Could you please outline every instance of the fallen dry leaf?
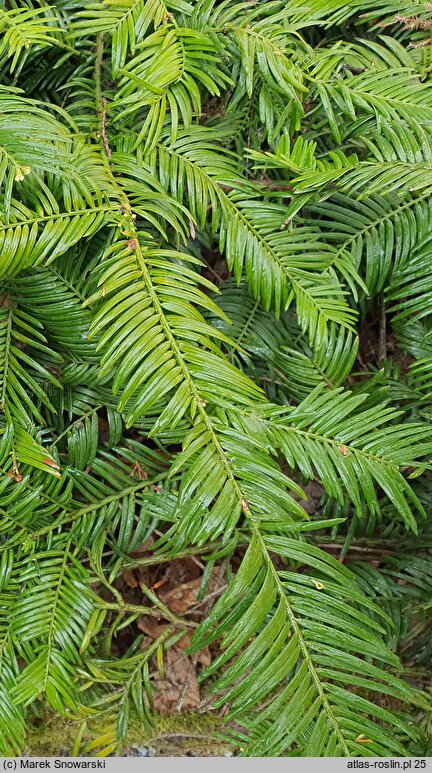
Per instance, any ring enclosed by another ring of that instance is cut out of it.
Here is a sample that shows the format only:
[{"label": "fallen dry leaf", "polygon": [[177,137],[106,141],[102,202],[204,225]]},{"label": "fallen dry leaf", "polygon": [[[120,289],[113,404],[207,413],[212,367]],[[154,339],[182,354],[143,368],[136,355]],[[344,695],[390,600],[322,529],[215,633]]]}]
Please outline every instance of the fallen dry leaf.
[{"label": "fallen dry leaf", "polygon": [[149,616],[144,616],[139,618],[137,625],[138,629],[153,639],[157,639],[165,630],[167,626],[158,624],[155,619]]},{"label": "fallen dry leaf", "polygon": [[129,569],[125,569],[122,574],[123,578],[127,585],[131,588],[137,588],[139,584],[138,581],[135,576],[133,570]]},{"label": "fallen dry leaf", "polygon": [[[211,657],[209,647],[205,647],[196,653],[197,662],[204,667],[210,666],[211,661]],[[190,643],[193,633],[192,631],[188,631],[180,640],[176,642],[173,648],[180,652],[183,652],[189,648]]]},{"label": "fallen dry leaf", "polygon": [[201,700],[199,683],[190,657],[180,654],[173,649],[168,650],[164,659],[165,672],[163,679],[157,676],[154,680],[154,709],[161,714],[171,714],[177,710],[177,706],[184,693],[182,704],[182,711],[192,710],[198,706]]},{"label": "fallen dry leaf", "polygon": [[197,600],[199,590],[201,586],[201,578],[197,578],[181,584],[170,590],[160,593],[159,597],[168,608],[175,614],[181,614],[185,612],[191,607],[195,605]]},{"label": "fallen dry leaf", "polygon": [[[158,623],[155,619],[149,616],[144,616],[138,619],[137,627],[141,631],[151,640],[155,640],[165,632],[167,626]],[[193,633],[192,631],[187,631],[184,636],[173,645],[172,649],[180,655],[184,653],[189,647]],[[196,653],[197,663],[205,668],[211,664],[211,656],[209,648],[207,646]]]},{"label": "fallen dry leaf", "polygon": [[175,559],[167,565],[165,566],[163,576],[166,581],[170,583],[170,588],[197,578],[202,576],[202,570],[196,562],[190,557],[186,557],[179,559]]}]

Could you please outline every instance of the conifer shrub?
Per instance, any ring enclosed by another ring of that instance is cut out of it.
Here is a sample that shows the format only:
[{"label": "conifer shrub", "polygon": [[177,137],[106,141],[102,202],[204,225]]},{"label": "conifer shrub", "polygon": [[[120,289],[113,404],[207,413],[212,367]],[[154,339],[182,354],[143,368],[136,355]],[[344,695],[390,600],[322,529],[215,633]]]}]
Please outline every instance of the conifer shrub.
[{"label": "conifer shrub", "polygon": [[[0,13],[0,755],[16,755],[26,750],[26,727],[43,705],[77,723],[76,753],[117,753],[125,744],[130,716],[150,728],[157,671],[185,633],[192,664],[205,648],[211,655],[196,673],[225,717],[225,735],[244,756],[426,756],[429,744],[431,631],[432,273],[432,166],[431,5],[385,0],[258,0],[6,0]],[[198,617],[173,612],[150,569],[189,558],[199,561]],[[127,572],[137,572],[140,598],[132,602],[121,582]],[[152,639],[137,625],[144,616],[160,626]],[[92,736],[92,719],[104,732]]]}]

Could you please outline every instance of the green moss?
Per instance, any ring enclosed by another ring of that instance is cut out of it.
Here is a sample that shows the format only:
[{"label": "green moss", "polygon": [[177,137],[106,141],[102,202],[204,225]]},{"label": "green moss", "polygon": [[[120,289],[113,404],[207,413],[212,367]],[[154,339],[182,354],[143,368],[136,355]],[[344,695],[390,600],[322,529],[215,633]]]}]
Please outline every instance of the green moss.
[{"label": "green moss", "polygon": [[[198,756],[219,756],[234,750],[233,746],[221,739],[223,724],[221,719],[210,714],[186,713],[166,716],[155,715],[151,731],[145,729],[132,714],[130,720],[128,734],[125,742],[118,754],[132,754],[135,747],[148,747],[158,756],[173,756],[182,755],[192,752]],[[66,756],[72,753],[79,726],[77,722],[49,712],[43,712],[29,723],[27,737],[26,753],[32,756]],[[89,724],[83,737],[83,743],[104,734],[107,728],[115,723],[115,716],[94,720]],[[88,757],[98,752],[89,752]]]}]

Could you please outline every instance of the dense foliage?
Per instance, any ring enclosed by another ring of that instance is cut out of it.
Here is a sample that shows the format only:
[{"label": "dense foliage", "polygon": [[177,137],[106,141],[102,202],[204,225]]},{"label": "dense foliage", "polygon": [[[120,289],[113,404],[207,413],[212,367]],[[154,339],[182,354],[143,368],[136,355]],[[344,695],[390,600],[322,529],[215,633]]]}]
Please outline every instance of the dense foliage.
[{"label": "dense foliage", "polygon": [[[432,91],[431,4],[385,0],[242,0],[7,0],[0,10],[0,363],[0,514],[0,755],[25,750],[25,727],[42,700],[77,723],[77,751],[117,751],[126,737],[130,711],[151,723],[153,668],[191,624],[167,609],[152,586],[144,587],[142,607],[125,602],[116,582],[125,570],[197,554],[204,565],[201,599],[216,567],[224,572],[226,590],[214,596],[190,643],[192,653],[212,643],[213,660],[201,674],[219,705],[227,705],[227,732],[246,756],[426,755],[430,712],[427,678],[430,661],[432,382]],[[135,626],[142,613],[169,621],[150,647]],[[322,486],[322,502],[309,514],[301,503],[309,480]],[[88,721],[107,716],[106,734],[89,741]],[[126,628],[133,641],[124,653],[114,643]]]}]

